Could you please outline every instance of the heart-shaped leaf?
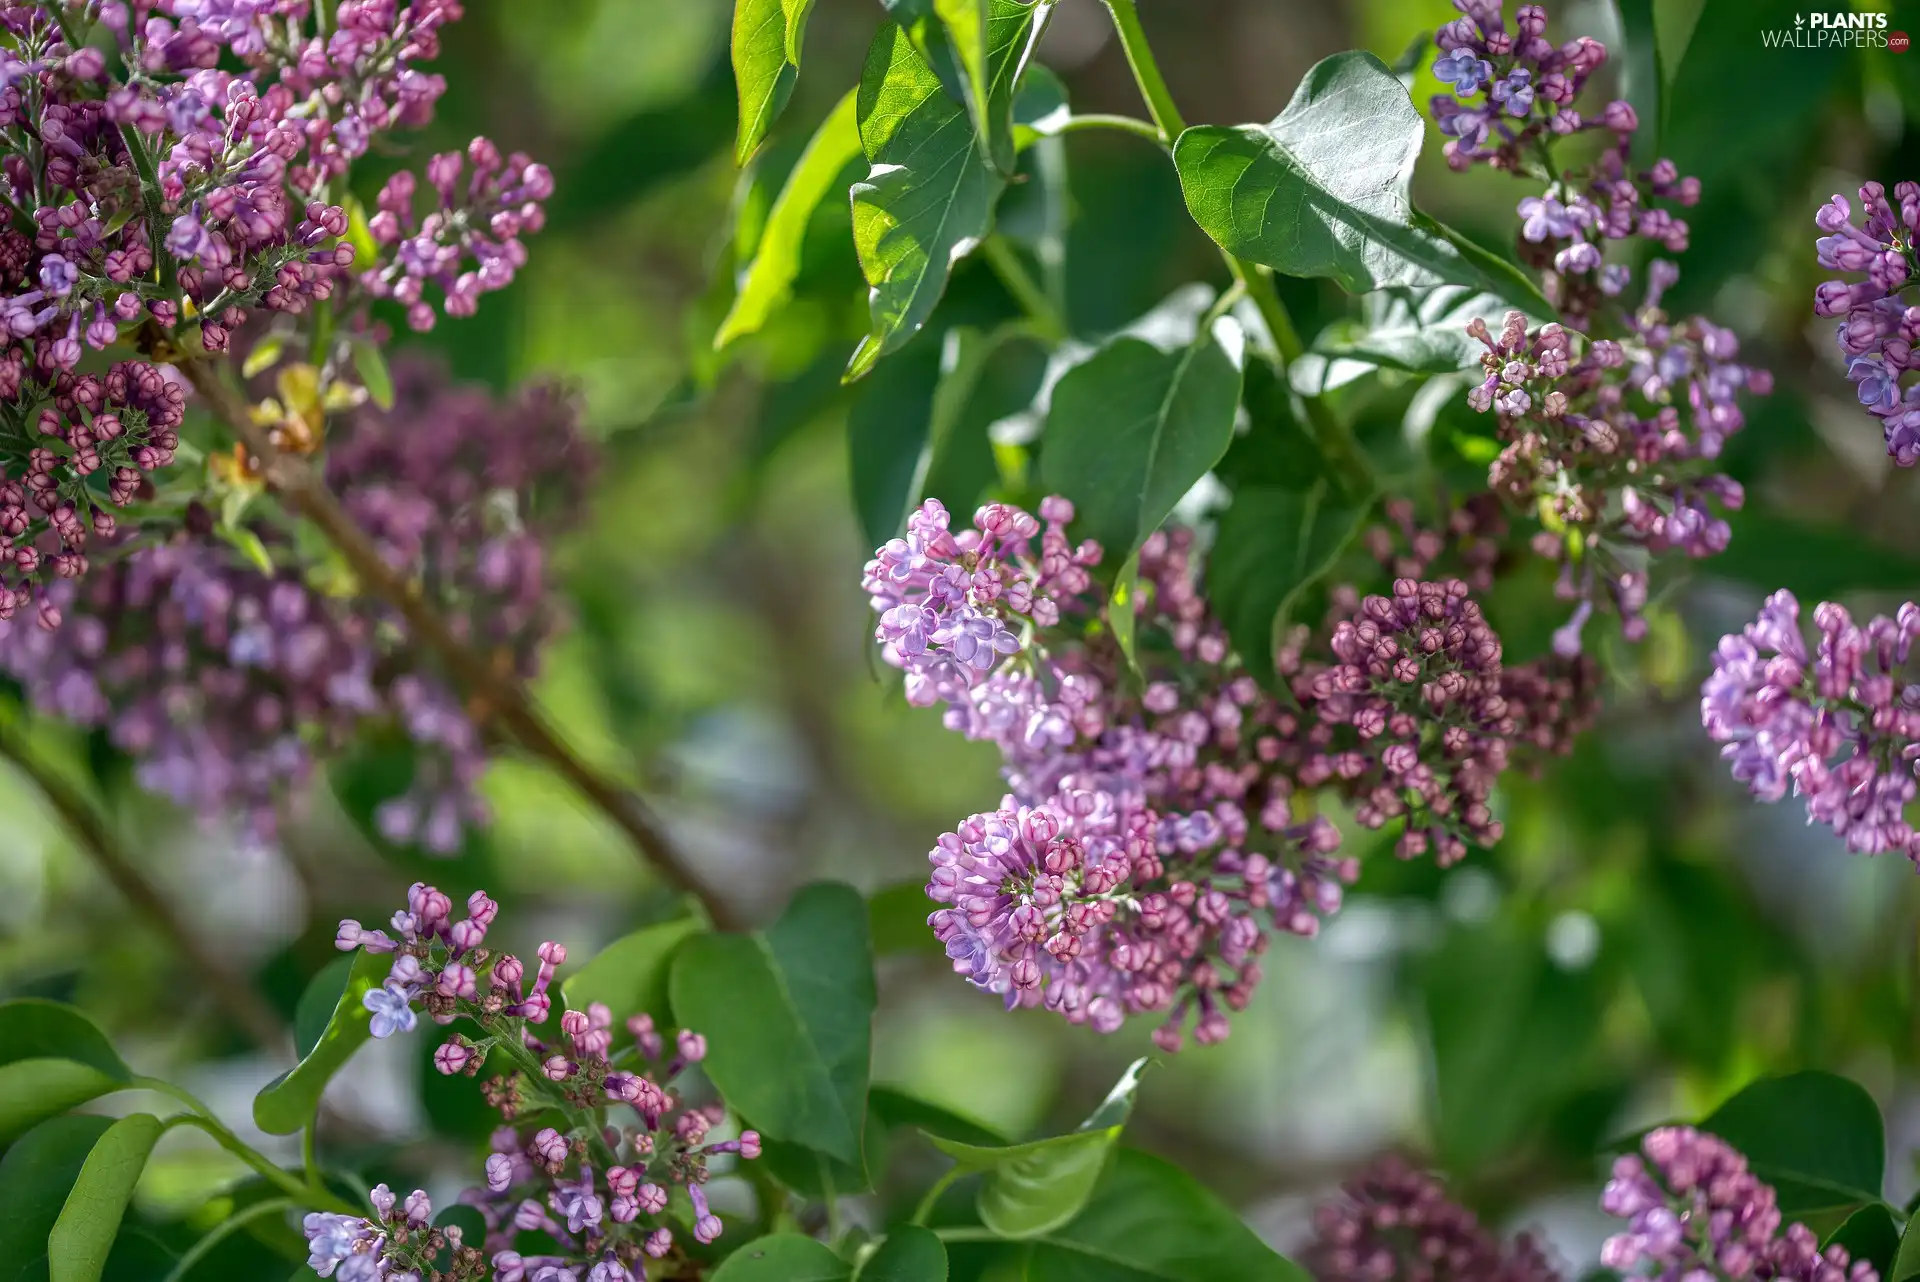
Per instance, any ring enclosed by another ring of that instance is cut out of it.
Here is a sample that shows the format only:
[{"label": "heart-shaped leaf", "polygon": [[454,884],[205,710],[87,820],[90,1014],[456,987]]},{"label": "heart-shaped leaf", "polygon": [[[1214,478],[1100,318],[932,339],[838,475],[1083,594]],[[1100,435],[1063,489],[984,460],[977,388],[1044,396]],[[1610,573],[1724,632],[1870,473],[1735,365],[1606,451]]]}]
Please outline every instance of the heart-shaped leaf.
[{"label": "heart-shaped leaf", "polygon": [[332,994],[331,1013],[319,1037],[296,1066],[261,1090],[254,1099],[253,1113],[256,1124],[268,1134],[293,1134],[302,1130],[315,1113],[328,1082],[371,1036],[371,1012],[362,1004],[365,993],[381,985],[391,968],[391,956],[363,951],[356,954],[344,972],[335,965],[323,970],[300,1000],[302,1008],[326,1008],[328,994]]},{"label": "heart-shaped leaf", "polygon": [[1304,491],[1267,486],[1245,486],[1236,491],[1231,505],[1222,516],[1206,568],[1209,596],[1247,670],[1263,683],[1275,681],[1274,656],[1277,635],[1290,623],[1293,603],[1329,571],[1357,534],[1369,505],[1345,502],[1333,496],[1329,484],[1322,479]]},{"label": "heart-shaped leaf", "polygon": [[816,211],[835,188],[841,175],[862,153],[856,121],[856,93],[850,90],[816,131],[784,183],[768,213],[752,258],[740,279],[736,295],[712,342],[717,351],[736,339],[757,332],[786,301],[800,273],[805,235]]},{"label": "heart-shaped leaf", "polygon": [[865,901],[847,885],[819,882],[800,890],[776,924],[754,935],[706,934],[689,939],[675,955],[669,983],[672,1009],[677,1023],[705,1035],[709,1049],[703,1068],[730,1105],[766,1137],[809,1148],[851,1166],[860,1166],[870,1057],[870,1022],[876,1000]]},{"label": "heart-shaped leaf", "polygon": [[51,1282],[99,1282],[135,1187],[164,1128],[158,1117],[138,1112],[114,1122],[92,1146],[48,1238]]},{"label": "heart-shaped leaf", "polygon": [[947,1282],[948,1262],[945,1248],[940,1239],[927,1228],[909,1224],[892,1228],[879,1249],[862,1263],[855,1275],[857,1282]]},{"label": "heart-shaped leaf", "polygon": [[1036,1237],[1067,1224],[1085,1207],[1111,1156],[1131,1109],[1140,1074],[1148,1061],[1141,1059],[1131,1065],[1103,1104],[1074,1133],[1012,1146],[983,1147],[929,1134],[928,1139],[966,1170],[986,1173],[977,1202],[982,1224],[1002,1238],[1015,1239]]},{"label": "heart-shaped leaf", "polygon": [[4,1145],[46,1120],[90,1100],[126,1087],[133,1076],[102,1032],[76,1009],[56,1002],[39,999],[17,999],[0,1003],[0,1145]]},{"label": "heart-shaped leaf", "polygon": [[1203,230],[1230,253],[1289,275],[1330,278],[1356,295],[1391,286],[1463,285],[1507,299],[1531,315],[1552,316],[1553,308],[1520,269],[1480,249],[1413,209],[1407,187],[1424,139],[1424,122],[1401,81],[1371,53],[1346,52],[1325,59],[1309,70],[1285,111],[1267,125],[1190,127],[1177,139],[1174,154],[1190,213]]},{"label": "heart-shaped leaf", "polygon": [[731,48],[739,105],[739,117],[735,153],[736,163],[744,164],[759,146],[786,105],[798,77],[805,27],[814,0],[736,0],[733,22]]},{"label": "heart-shaped leaf", "polygon": [[712,1276],[714,1282],[844,1282],[851,1277],[851,1267],[830,1249],[815,1239],[797,1234],[773,1234],[747,1243],[725,1259]]},{"label": "heart-shaped leaf", "polygon": [[[848,381],[864,376],[883,355],[897,349],[923,326],[943,293],[951,265],[988,233],[1005,178],[988,163],[964,109],[947,94],[938,75],[900,25],[888,22],[871,47],[858,94],[859,131],[871,171],[851,192],[855,246],[870,292],[871,331],[852,355],[846,374]],[[1011,104],[1032,52],[1037,7],[1014,0],[993,0],[987,26],[989,89],[993,102]]]},{"label": "heart-shaped leaf", "polygon": [[1843,1077],[1817,1070],[1756,1080],[1725,1103],[1698,1127],[1727,1141],[1744,1154],[1755,1174],[1775,1187],[1781,1212],[1789,1219],[1876,1202],[1881,1199],[1885,1170],[1885,1126],[1876,1102],[1861,1086]]},{"label": "heart-shaped leaf", "polygon": [[1204,332],[1190,344],[1168,351],[1133,336],[1113,339],[1088,360],[1067,372],[1053,389],[1041,448],[1040,471],[1044,486],[1073,500],[1077,510],[1073,533],[1099,539],[1109,557],[1123,562],[1159,527],[1182,497],[1222,458],[1231,443],[1241,387],[1240,366],[1213,332]]},{"label": "heart-shaped leaf", "polygon": [[704,928],[693,918],[677,918],[635,931],[611,943],[562,983],[566,1007],[581,1010],[598,1001],[609,1009],[617,1026],[636,1013],[647,1013],[664,1025],[669,1019],[668,981],[674,954],[688,940]]}]

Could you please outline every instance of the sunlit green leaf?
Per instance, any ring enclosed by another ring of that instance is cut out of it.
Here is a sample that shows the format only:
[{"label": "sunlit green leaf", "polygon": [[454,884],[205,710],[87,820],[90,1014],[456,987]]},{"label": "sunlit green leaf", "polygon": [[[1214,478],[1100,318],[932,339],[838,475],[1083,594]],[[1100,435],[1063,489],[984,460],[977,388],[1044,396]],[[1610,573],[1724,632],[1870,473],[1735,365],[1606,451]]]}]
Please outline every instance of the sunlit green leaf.
[{"label": "sunlit green leaf", "polygon": [[744,164],[759,146],[786,105],[798,77],[805,27],[814,0],[736,0],[732,34],[732,57],[739,103],[739,119],[735,150],[736,163]]},{"label": "sunlit green leaf", "polygon": [[747,1243],[730,1255],[712,1275],[713,1282],[844,1282],[852,1276],[851,1266],[827,1247],[813,1238],[789,1233],[771,1235]]},{"label": "sunlit green leaf", "polygon": [[1406,189],[1424,139],[1424,124],[1405,87],[1374,55],[1352,51],[1327,58],[1310,69],[1285,111],[1269,124],[1188,128],[1175,143],[1175,158],[1190,211],[1200,227],[1230,253],[1290,275],[1331,278],[1352,294],[1395,286],[1463,285],[1505,298],[1531,314],[1550,317],[1554,310],[1519,269],[1469,244],[1414,209]]},{"label": "sunlit green leaf", "polygon": [[567,1008],[584,1010],[595,1001],[607,1005],[617,1026],[636,1013],[647,1013],[663,1024],[668,1022],[669,1004],[668,981],[674,953],[703,927],[693,918],[680,918],[649,926],[614,940],[562,983]]},{"label": "sunlit green leaf", "polygon": [[[343,977],[337,970],[324,971],[314,983],[337,993],[324,1033],[294,1068],[277,1078],[255,1096],[253,1107],[254,1122],[267,1134],[294,1134],[304,1128],[315,1112],[328,1082],[371,1036],[371,1013],[362,1002],[368,990],[381,986],[391,968],[392,956],[361,950]],[[324,1003],[324,995],[312,999]]]},{"label": "sunlit green leaf", "polygon": [[151,1151],[164,1130],[158,1117],[137,1112],[113,1123],[100,1137],[90,1151],[50,1233],[48,1247],[52,1282],[99,1282],[123,1218]]},{"label": "sunlit green leaf", "polygon": [[115,1124],[112,1118],[87,1115],[70,1115],[48,1119],[24,1134],[0,1156],[0,1203],[6,1210],[0,1217],[0,1263],[15,1271],[47,1256],[49,1237],[95,1143]]}]

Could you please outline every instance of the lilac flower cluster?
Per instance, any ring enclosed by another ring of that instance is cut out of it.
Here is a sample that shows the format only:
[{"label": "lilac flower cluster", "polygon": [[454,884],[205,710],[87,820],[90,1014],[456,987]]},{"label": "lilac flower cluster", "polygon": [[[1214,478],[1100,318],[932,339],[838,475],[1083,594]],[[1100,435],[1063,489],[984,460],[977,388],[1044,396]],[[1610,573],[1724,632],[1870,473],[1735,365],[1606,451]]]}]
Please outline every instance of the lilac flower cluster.
[{"label": "lilac flower cluster", "polygon": [[1860,403],[1881,422],[1888,454],[1902,468],[1920,462],[1920,384],[1902,382],[1920,363],[1915,347],[1920,341],[1920,307],[1909,306],[1905,291],[1915,268],[1915,233],[1920,230],[1920,184],[1905,182],[1896,185],[1897,214],[1880,182],[1868,182],[1859,189],[1863,218],[1855,226],[1851,205],[1837,194],[1816,213],[1816,226],[1825,234],[1815,241],[1819,265],[1829,270],[1864,276],[1864,280],[1825,280],[1815,291],[1814,314],[1839,319],[1835,334]]},{"label": "lilac flower cluster", "polygon": [[1566,675],[1530,670],[1510,686],[1495,637],[1460,580],[1396,582],[1393,596],[1358,599],[1322,639],[1333,662],[1307,661],[1306,629],[1280,653],[1275,674],[1290,696],[1276,699],[1241,664],[1198,588],[1192,531],[1178,527],[1151,535],[1138,556],[1137,683],[1090,587],[1100,549],[1068,540],[1073,505],[1055,496],[1041,506],[1046,524],[1004,504],[981,508],[974,529],[953,534],[945,508],[929,500],[865,571],[885,658],[906,671],[910,701],[944,704],[948,727],[999,746],[1011,791],[998,809],[969,817],[934,847],[928,895],[942,906],[928,919],[958,972],[1012,1006],[1041,1006],[1107,1033],[1133,1014],[1161,1013],[1156,1043],[1175,1051],[1190,1021],[1198,1042],[1217,1042],[1253,993],[1270,929],[1312,936],[1358,872],[1355,860],[1337,858],[1338,831],[1311,812],[1314,793],[1337,795],[1369,827],[1401,826],[1398,854],[1453,860],[1501,835],[1488,801],[1513,742],[1561,747],[1582,698]]},{"label": "lilac flower cluster", "polygon": [[1315,1209],[1313,1238],[1299,1259],[1316,1282],[1560,1282],[1561,1275],[1537,1242],[1523,1234],[1507,1245],[1483,1227],[1471,1211],[1451,1200],[1438,1180],[1388,1156],[1342,1186],[1340,1196]]},{"label": "lilac flower cluster", "polygon": [[[455,1034],[435,1051],[434,1063],[442,1073],[476,1076],[490,1060],[505,1068],[483,1090],[506,1124],[495,1132],[481,1185],[463,1192],[460,1203],[477,1208],[488,1227],[482,1253],[497,1282],[645,1282],[650,1259],[675,1277],[684,1257],[664,1219],[676,1188],[684,1190],[696,1242],[709,1244],[723,1233],[704,1192],[711,1158],[725,1155],[748,1161],[760,1155],[760,1138],[750,1129],[727,1141],[710,1138],[727,1117],[722,1106],[690,1106],[667,1085],[706,1054],[704,1038],[683,1029],[670,1048],[645,1013],[626,1021],[631,1045],[616,1049],[610,1010],[601,1004],[560,1013],[557,1036],[535,1031],[552,1015],[552,982],[567,953],[560,943],[541,943],[532,980],[521,959],[485,946],[498,906],[481,891],[469,896],[466,916],[455,921],[450,899],[429,885],[415,884],[385,931],[342,920],[336,940],[339,948],[394,955],[384,984],[364,995],[376,1038],[414,1029],[421,1011],[443,1026],[466,1020],[480,1035]],[[341,1277],[394,1278],[418,1262],[404,1236],[395,1232],[375,1190],[380,1223],[335,1216],[308,1216],[311,1263],[323,1277],[338,1263]],[[515,1247],[520,1233],[540,1233],[558,1249],[525,1256]],[[523,1114],[539,1113],[544,1122],[557,1109],[564,1125],[514,1126]],[[470,1276],[486,1275],[475,1258]]]},{"label": "lilac flower cluster", "polygon": [[[302,1223],[309,1250],[308,1265],[322,1278],[337,1278],[337,1282],[474,1282],[485,1277],[486,1261],[481,1251],[464,1243],[462,1229],[456,1225],[434,1227],[432,1202],[424,1190],[416,1189],[402,1201],[383,1183],[368,1194],[375,1214],[371,1218],[320,1212],[307,1213]],[[444,1255],[447,1268],[437,1267]]]},{"label": "lilac flower cluster", "polygon": [[147,484],[147,477],[172,462],[184,417],[185,389],[158,367],[137,361],[116,362],[103,375],[56,373],[45,389],[49,398],[34,415],[18,397],[24,375],[19,348],[0,358],[0,396],[12,401],[0,406],[0,416],[14,417],[10,439],[0,442],[0,623],[13,618],[24,605],[37,602],[37,622],[45,629],[57,628],[62,614],[46,587],[51,580],[78,580],[89,568],[89,543],[111,544],[119,525],[110,508],[128,506]]},{"label": "lilac flower cluster", "polygon": [[[415,744],[416,770],[407,793],[384,801],[375,817],[387,838],[446,854],[458,849],[464,828],[487,819],[476,787],[488,761],[481,729],[444,680],[407,649],[399,620],[357,598],[324,593],[305,583],[296,551],[277,540],[264,545],[285,567],[267,574],[217,537],[212,515],[194,506],[182,535],[128,551],[80,583],[56,582],[41,607],[69,617],[59,632],[0,622],[0,668],[23,684],[36,708],[82,725],[106,727],[116,745],[135,757],[140,784],[216,821],[237,814],[249,844],[271,845],[283,810],[309,795],[317,752],[340,749],[366,730],[396,729]],[[435,367],[404,363],[395,367],[396,403],[388,412],[366,405],[340,422],[327,471],[341,498],[396,565],[424,586],[456,632],[508,670],[530,676],[557,622],[549,599],[545,545],[577,511],[584,449],[568,399],[538,387],[503,406],[479,391],[449,387]]]},{"label": "lilac flower cluster", "polygon": [[1791,593],[1781,590],[1768,599],[1756,620],[1739,634],[1723,637],[1715,654],[1715,668],[1702,687],[1702,721],[1712,739],[1722,742],[1733,773],[1762,801],[1777,802],[1791,790],[1805,801],[1809,821],[1828,825],[1856,854],[1900,850],[1920,863],[1920,837],[1905,817],[1916,792],[1915,761],[1920,758],[1920,686],[1905,668],[1920,626],[1920,606],[1907,602],[1893,618],[1878,616],[1861,626],[1839,605],[1822,602],[1813,613],[1818,642],[1810,649],[1801,631],[1799,603]]},{"label": "lilac flower cluster", "polygon": [[1750,1172],[1745,1157],[1722,1140],[1685,1126],[1655,1128],[1644,1137],[1640,1153],[1618,1157],[1601,1199],[1602,1210],[1628,1222],[1626,1228],[1605,1241],[1600,1264],[1629,1278],[1688,1279],[1773,1279],[1782,1282],[1880,1282],[1878,1273],[1868,1261],[1851,1261],[1846,1248],[1836,1244],[1822,1251],[1815,1233],[1799,1223],[1783,1225],[1774,1190]]},{"label": "lilac flower cluster", "polygon": [[[1546,38],[1547,14],[1543,6],[1528,3],[1517,10],[1514,31],[1507,30],[1502,0],[1453,0],[1462,16],[1437,31],[1435,73],[1455,91],[1432,99],[1431,110],[1439,131],[1450,139],[1444,149],[1449,165],[1462,170],[1477,162],[1549,184],[1543,193],[1520,201],[1522,258],[1544,271],[1547,295],[1570,321],[1578,322],[1626,287],[1627,268],[1605,263],[1604,243],[1639,237],[1675,254],[1688,248],[1689,225],[1656,201],[1687,208],[1698,202],[1699,180],[1681,176],[1671,160],[1661,159],[1645,172],[1632,172],[1629,157],[1639,122],[1630,103],[1609,101],[1597,117],[1588,117],[1572,105],[1608,54],[1602,43],[1584,36],[1556,47]],[[1552,156],[1555,140],[1595,129],[1610,132],[1613,140],[1588,166],[1563,170]]]},{"label": "lilac flower cluster", "polygon": [[1530,334],[1522,314],[1509,311],[1498,336],[1476,319],[1468,331],[1484,345],[1484,380],[1468,394],[1473,409],[1494,413],[1504,448],[1489,468],[1489,487],[1518,511],[1534,513],[1543,525],[1531,541],[1535,552],[1560,563],[1559,596],[1579,603],[1573,622],[1556,641],[1563,655],[1579,653],[1581,628],[1597,603],[1612,604],[1630,641],[1644,637],[1650,559],[1673,551],[1699,559],[1724,551],[1731,533],[1720,511],[1739,509],[1745,496],[1737,481],[1708,469],[1728,438],[1745,424],[1736,394],[1772,390],[1768,374],[1738,364],[1735,336],[1701,318],[1672,324],[1658,304],[1675,273],[1657,261],[1650,272],[1646,298],[1618,339],[1590,339],[1553,322]]}]

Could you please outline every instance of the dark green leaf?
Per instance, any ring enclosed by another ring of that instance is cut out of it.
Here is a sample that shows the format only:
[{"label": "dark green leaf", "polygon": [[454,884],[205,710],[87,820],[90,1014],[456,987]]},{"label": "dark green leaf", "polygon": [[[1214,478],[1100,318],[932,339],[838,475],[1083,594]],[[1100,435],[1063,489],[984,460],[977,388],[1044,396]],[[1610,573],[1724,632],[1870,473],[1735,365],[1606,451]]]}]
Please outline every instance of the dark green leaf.
[{"label": "dark green leaf", "polygon": [[1222,458],[1231,442],[1241,383],[1240,368],[1212,333],[1203,333],[1191,344],[1169,353],[1131,336],[1112,340],[1091,358],[1068,372],[1053,390],[1041,451],[1040,470],[1045,487],[1073,499],[1077,509],[1074,532],[1099,539],[1109,557],[1124,561],[1164,521],[1178,501]]},{"label": "dark green leaf", "polygon": [[1085,1208],[1072,1222],[1034,1243],[1023,1277],[1028,1282],[1254,1282],[1309,1282],[1305,1273],[1266,1246],[1228,1207],[1170,1162],[1136,1151],[1121,1149]]},{"label": "dark green leaf", "polygon": [[1895,1258],[1901,1246],[1900,1227],[1885,1204],[1875,1203],[1862,1208],[1851,1216],[1822,1243],[1823,1250],[1834,1245],[1842,1246],[1848,1253],[1850,1261],[1870,1261],[1881,1278],[1889,1282],[1895,1282],[1892,1273]]},{"label": "dark green leaf", "polygon": [[[256,1095],[252,1109],[256,1124],[269,1135],[297,1134],[313,1116],[328,1082],[370,1036],[371,1012],[362,1004],[366,992],[381,985],[391,968],[392,956],[361,951],[354,959],[344,987],[339,988],[331,1017],[318,1041],[293,1069],[276,1079]],[[324,971],[316,983],[338,984],[338,978]]]},{"label": "dark green leaf", "polygon": [[607,1005],[617,1026],[636,1013],[648,1013],[663,1025],[669,1022],[668,977],[675,952],[686,940],[702,930],[700,923],[688,917],[662,922],[628,934],[608,945],[562,984],[567,1007],[584,1011],[594,1001]]},{"label": "dark green leaf", "polygon": [[126,1210],[151,1151],[165,1128],[157,1117],[138,1112],[114,1122],[91,1148],[48,1238],[51,1282],[99,1282]]},{"label": "dark green leaf", "polygon": [[814,215],[849,165],[860,156],[861,148],[856,121],[856,94],[850,90],[816,131],[784,183],[767,216],[751,260],[740,279],[736,295],[712,342],[716,350],[743,336],[757,332],[790,297],[792,287],[800,274],[806,233]]},{"label": "dark green leaf", "polygon": [[736,0],[732,34],[732,58],[739,102],[739,119],[735,151],[736,163],[744,164],[764,139],[788,101],[799,72],[805,25],[814,0]]},{"label": "dark green leaf", "polygon": [[876,957],[915,953],[943,954],[944,950],[926,922],[935,905],[926,896],[924,882],[915,880],[895,884],[874,892],[868,899],[869,929]]},{"label": "dark green leaf", "polygon": [[849,467],[855,507],[869,546],[875,547],[900,534],[918,484],[930,429],[935,394],[940,381],[943,352],[940,333],[926,333],[881,368],[861,386],[848,418]]},{"label": "dark green leaf", "polygon": [[1881,1198],[1885,1171],[1885,1127],[1877,1104],[1864,1088],[1845,1078],[1817,1070],[1760,1079],[1742,1090],[1699,1125],[1701,1129],[1721,1137],[1745,1154],[1754,1173],[1776,1187],[1781,1212],[1790,1219],[1805,1217],[1808,1213],[1871,1203]]},{"label": "dark green leaf", "polygon": [[350,981],[357,955],[345,954],[333,959],[314,976],[300,996],[295,1012],[294,1027],[296,1058],[303,1058],[312,1052],[324,1035],[332,1020],[341,995]]},{"label": "dark green leaf", "polygon": [[1074,1133],[1006,1147],[984,1147],[929,1134],[929,1140],[966,1170],[986,1173],[977,1202],[982,1224],[1004,1239],[1036,1238],[1069,1223],[1087,1203],[1118,1140],[1131,1109],[1145,1059],[1133,1063],[1098,1110]]},{"label": "dark green leaf", "polygon": [[1207,565],[1208,594],[1247,670],[1263,682],[1273,681],[1275,649],[1280,632],[1292,622],[1288,611],[1303,592],[1329,571],[1357,533],[1369,505],[1341,502],[1323,479],[1304,491],[1265,486],[1239,488],[1222,518]]},{"label": "dark green leaf", "polygon": [[990,1147],[1007,1145],[1006,1137],[973,1120],[895,1088],[876,1085],[869,1093],[870,1124],[888,1130],[912,1126],[932,1138],[953,1140],[972,1145]]},{"label": "dark green leaf", "polygon": [[1653,155],[1663,132],[1661,114],[1664,97],[1660,53],[1657,40],[1653,0],[1615,0],[1624,47],[1621,63],[1621,94],[1634,107],[1640,126],[1635,142],[1636,159],[1642,151]]},{"label": "dark green leaf", "polygon": [[113,1119],[98,1116],[72,1115],[52,1118],[29,1131],[0,1156],[0,1204],[7,1208],[0,1218],[0,1279],[11,1282],[13,1272],[46,1256],[49,1236],[94,1144],[113,1124]]},{"label": "dark green leaf", "polygon": [[669,982],[675,1021],[704,1035],[709,1043],[704,1069],[731,1105],[757,1129],[773,1139],[805,1145],[845,1163],[860,1164],[870,1052],[870,1020],[876,1002],[865,903],[849,886],[821,882],[800,890],[776,924],[756,935],[706,934],[689,939],[676,954]]},{"label": "dark green leaf", "polygon": [[[889,22],[875,39],[859,86],[859,135],[873,171],[851,191],[855,248],[870,288],[871,330],[848,363],[848,380],[865,375],[882,355],[897,349],[922,327],[944,290],[950,266],[990,230],[993,208],[1006,180],[986,162],[965,111],[943,89],[941,80],[900,26]],[[1031,53],[1036,7],[1009,0],[994,0],[987,33],[991,99],[1009,104]]]},{"label": "dark green leaf", "polygon": [[984,490],[998,477],[988,429],[993,423],[1030,405],[1039,389],[1046,366],[1046,352],[1028,336],[1025,327],[1014,323],[986,333],[965,325],[947,331],[943,342],[941,379],[933,401],[929,436],[919,484],[909,498],[910,507],[929,497],[939,499],[953,512],[971,514]]},{"label": "dark green leaf", "polygon": [[132,1075],[101,1031],[75,1008],[43,999],[19,999],[0,1003],[0,1147],[44,1121],[88,1101],[126,1086]]},{"label": "dark green leaf", "polygon": [[775,1234],[747,1243],[729,1256],[712,1275],[713,1282],[843,1282],[851,1277],[851,1267],[830,1249],[814,1239],[797,1234]]},{"label": "dark green leaf", "polygon": [[1352,294],[1393,286],[1463,285],[1498,295],[1534,315],[1551,316],[1552,308],[1519,269],[1469,244],[1412,208],[1406,188],[1424,138],[1424,124],[1405,87],[1374,55],[1350,51],[1327,58],[1310,69],[1285,111],[1268,125],[1191,127],[1176,141],[1174,156],[1194,221],[1229,253],[1290,275],[1331,278]]},{"label": "dark green leaf", "polygon": [[948,1271],[946,1250],[938,1237],[929,1229],[908,1223],[891,1229],[878,1251],[864,1262],[855,1275],[859,1282],[946,1282]]}]

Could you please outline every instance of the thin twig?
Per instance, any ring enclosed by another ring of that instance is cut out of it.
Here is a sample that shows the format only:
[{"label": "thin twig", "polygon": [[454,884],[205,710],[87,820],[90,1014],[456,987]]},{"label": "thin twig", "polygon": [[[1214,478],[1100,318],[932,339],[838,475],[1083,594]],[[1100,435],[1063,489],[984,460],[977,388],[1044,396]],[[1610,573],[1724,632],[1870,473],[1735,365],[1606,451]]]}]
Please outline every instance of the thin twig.
[{"label": "thin twig", "polygon": [[177,914],[158,889],[137,868],[94,806],[34,753],[17,727],[0,721],[0,754],[39,789],[45,800],[72,835],[77,845],[136,912],[146,919],[197,976],[202,987],[238,1026],[263,1049],[283,1053],[290,1049],[290,1036],[282,1019],[261,996],[229,970],[220,958],[208,951],[198,935]]},{"label": "thin twig", "polygon": [[[393,568],[305,459],[279,450],[253,419],[244,395],[222,378],[214,362],[170,351],[166,357],[181,371],[210,410],[238,437],[258,464],[263,479],[292,513],[308,521],[337,549],[364,589],[398,610],[411,633],[436,656],[475,705],[476,720],[494,720],[523,750],[543,760],[618,826],[667,882],[700,902],[713,923],[724,928],[738,924],[729,903],[704,884],[650,807],[636,794],[583,760],[548,723],[516,676],[496,666],[455,637],[443,617],[415,584]],[[153,335],[148,343],[158,351],[164,341]]]}]

